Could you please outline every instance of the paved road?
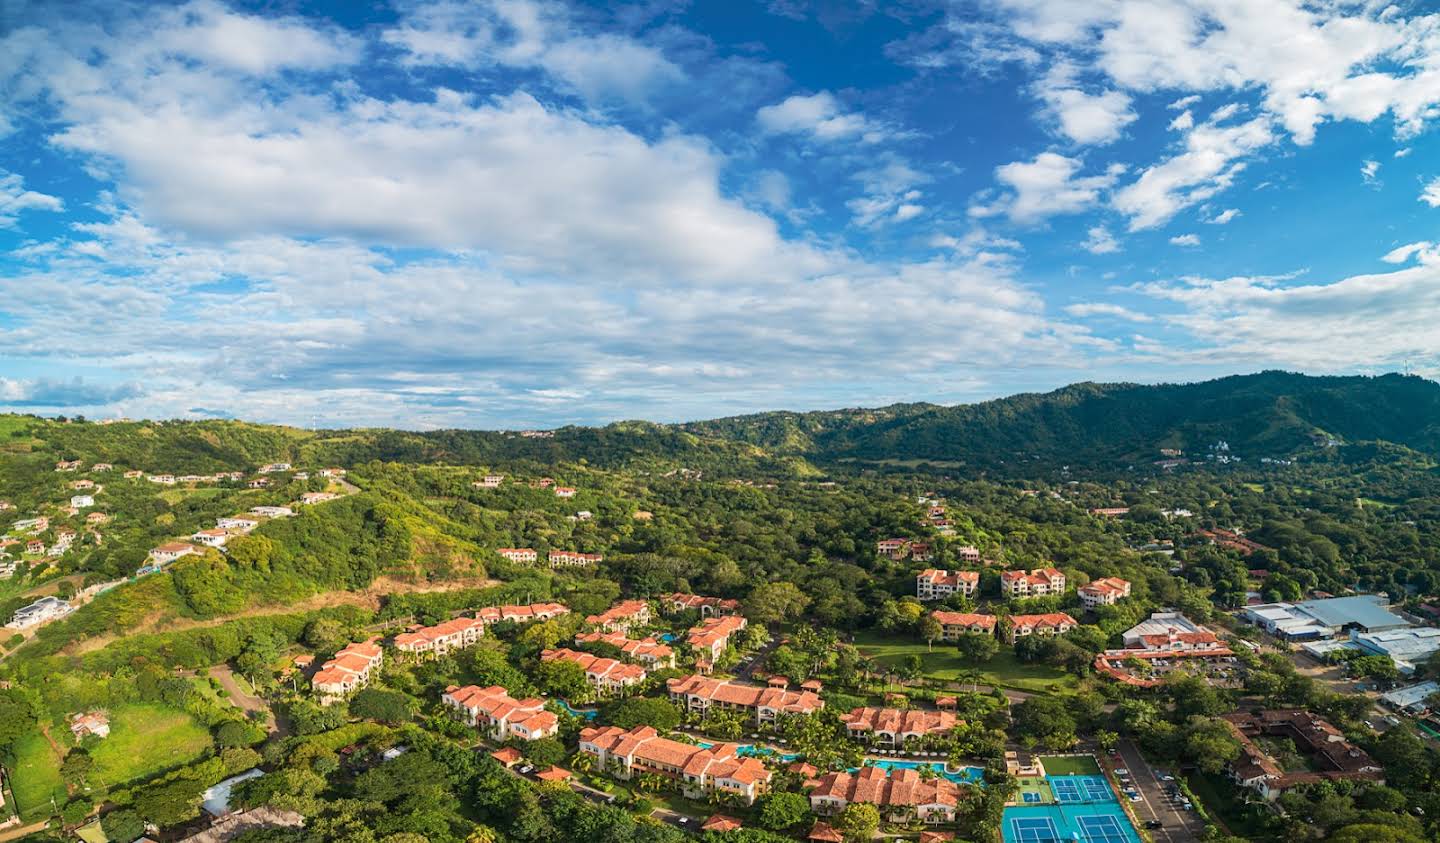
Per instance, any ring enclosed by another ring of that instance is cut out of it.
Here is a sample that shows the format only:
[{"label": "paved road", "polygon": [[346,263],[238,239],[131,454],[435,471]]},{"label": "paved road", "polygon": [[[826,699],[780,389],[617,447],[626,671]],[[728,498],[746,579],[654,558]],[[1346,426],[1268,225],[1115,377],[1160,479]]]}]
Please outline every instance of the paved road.
[{"label": "paved road", "polygon": [[263,712],[265,717],[265,727],[267,732],[275,732],[277,728],[276,719],[264,699],[245,692],[237,682],[229,665],[223,663],[210,669],[209,675],[218,681],[227,692],[230,700],[243,710],[250,712]]},{"label": "paved road", "polygon": [[[1142,797],[1142,801],[1129,803],[1141,821],[1158,820],[1163,824],[1162,828],[1148,830],[1156,843],[1191,843],[1198,840],[1204,824],[1193,811],[1187,811],[1173,804],[1166,793],[1162,782],[1134,744],[1127,738],[1118,743],[1119,759],[1115,765],[1128,769]],[[1129,799],[1122,794],[1121,799]]]}]

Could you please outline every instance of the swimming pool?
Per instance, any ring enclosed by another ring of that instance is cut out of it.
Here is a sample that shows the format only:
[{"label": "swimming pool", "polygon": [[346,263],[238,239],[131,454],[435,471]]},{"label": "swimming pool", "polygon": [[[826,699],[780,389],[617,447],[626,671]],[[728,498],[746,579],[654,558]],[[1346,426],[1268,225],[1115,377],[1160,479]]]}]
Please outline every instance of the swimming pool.
[{"label": "swimming pool", "polygon": [[[983,783],[983,768],[977,767],[963,767],[956,771],[948,771],[944,763],[940,762],[924,762],[868,758],[863,762],[867,766],[871,766],[887,770],[932,768],[938,774],[953,782],[979,785]],[[850,772],[857,772],[859,768],[853,768]]]},{"label": "swimming pool", "polygon": [[572,715],[587,720],[594,720],[598,715],[598,709],[577,709],[571,706],[567,700],[556,698],[555,702]]},{"label": "swimming pool", "polygon": [[[778,757],[783,763],[798,760],[800,756],[795,753],[780,753],[766,747],[749,744],[737,744],[737,754],[749,757],[762,757],[773,756]],[[697,741],[695,745],[707,749],[714,747],[714,743],[703,741]]]}]

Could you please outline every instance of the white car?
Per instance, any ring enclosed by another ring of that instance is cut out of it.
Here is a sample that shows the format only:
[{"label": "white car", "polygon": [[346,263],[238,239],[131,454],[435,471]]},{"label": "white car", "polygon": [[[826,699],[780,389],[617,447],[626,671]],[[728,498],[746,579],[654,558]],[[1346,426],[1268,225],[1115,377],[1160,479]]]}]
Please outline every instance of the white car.
[{"label": "white car", "polygon": [[1119,768],[1114,771],[1119,776],[1124,777],[1128,777],[1129,773],[1128,769],[1124,768]]}]

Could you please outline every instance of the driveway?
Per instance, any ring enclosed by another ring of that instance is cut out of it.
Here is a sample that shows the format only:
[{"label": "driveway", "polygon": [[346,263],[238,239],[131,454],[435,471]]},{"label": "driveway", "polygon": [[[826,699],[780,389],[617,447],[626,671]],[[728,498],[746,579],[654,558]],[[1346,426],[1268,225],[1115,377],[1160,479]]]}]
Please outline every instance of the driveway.
[{"label": "driveway", "polygon": [[[1141,821],[1157,820],[1163,824],[1163,828],[1147,830],[1156,843],[1192,843],[1198,841],[1204,825],[1196,813],[1173,805],[1157,775],[1131,740],[1123,739],[1118,743],[1119,757],[1109,757],[1116,767],[1128,768],[1132,780],[1143,798],[1140,802],[1127,802]],[[1121,799],[1129,799],[1122,794]]]},{"label": "driveway", "polygon": [[211,668],[209,674],[227,691],[230,701],[246,712],[264,712],[266,732],[275,732],[277,728],[276,719],[263,698],[245,692],[236,680],[234,675],[228,664],[222,664]]}]

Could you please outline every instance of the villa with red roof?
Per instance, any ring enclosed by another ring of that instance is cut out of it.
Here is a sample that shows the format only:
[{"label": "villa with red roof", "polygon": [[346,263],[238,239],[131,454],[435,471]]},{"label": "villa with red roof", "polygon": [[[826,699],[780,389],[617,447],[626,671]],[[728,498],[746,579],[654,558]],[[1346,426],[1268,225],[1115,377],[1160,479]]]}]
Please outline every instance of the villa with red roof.
[{"label": "villa with red roof", "polygon": [[707,618],[690,630],[687,636],[687,642],[695,651],[698,656],[708,658],[712,663],[719,659],[729,645],[733,635],[747,627],[747,620],[738,614]]},{"label": "villa with red roof", "polygon": [[157,562],[162,563],[172,562],[182,557],[193,554],[198,552],[196,548],[189,544],[178,542],[165,543],[151,550],[150,556]]},{"label": "villa with red roof", "polygon": [[703,617],[737,614],[741,607],[740,600],[697,595],[693,594],[674,593],[661,596],[659,600],[666,611],[675,612],[697,609]]},{"label": "villa with red roof", "polygon": [[627,658],[644,666],[651,670],[674,667],[675,661],[673,649],[651,637],[638,640],[630,639],[618,632],[607,633],[597,632],[583,633],[576,636],[576,643],[604,643],[618,648]]},{"label": "villa with red roof", "polygon": [[611,771],[618,778],[628,780],[638,775],[652,773],[677,782],[687,797],[702,799],[715,792],[734,795],[745,805],[751,805],[766,789],[773,775],[758,759],[739,755],[738,744],[720,744],[704,748],[663,737],[651,726],[639,726],[627,731],[614,726],[599,728],[586,728],[580,734],[578,751],[595,757],[595,769]]},{"label": "villa with red roof", "polygon": [[1012,643],[1019,638],[1033,635],[1044,636],[1054,636],[1066,634],[1079,625],[1069,614],[1062,612],[1028,615],[1014,615],[1010,617],[1011,627],[1008,640]]},{"label": "villa with red roof", "polygon": [[1066,578],[1062,571],[1051,567],[1028,571],[1018,570],[1002,572],[1000,582],[1002,594],[1011,598],[1018,598],[1062,594],[1066,588]]},{"label": "villa with red roof", "polygon": [[1107,577],[1095,580],[1077,589],[1077,593],[1083,606],[1087,609],[1094,609],[1103,605],[1113,605],[1120,599],[1128,598],[1131,593],[1131,582],[1117,577]]},{"label": "villa with red roof", "polygon": [[480,730],[492,740],[499,741],[515,738],[527,741],[554,735],[558,732],[559,720],[555,714],[544,709],[544,700],[537,698],[518,700],[512,698],[504,687],[496,685],[485,688],[474,686],[448,686],[440,702],[458,712],[465,723]]},{"label": "villa with red roof", "polygon": [[486,624],[478,618],[455,618],[433,626],[418,628],[396,635],[393,642],[396,649],[404,653],[443,655],[452,650],[472,646],[483,637]]},{"label": "villa with red roof", "polygon": [[936,569],[926,569],[916,576],[916,590],[917,598],[922,601],[929,601],[945,599],[957,593],[966,596],[974,595],[978,587],[980,576],[979,572],[971,571],[962,571],[952,572]]},{"label": "villa with red roof", "polygon": [[702,713],[714,707],[745,713],[757,724],[772,723],[778,715],[787,713],[810,714],[823,709],[824,703],[816,693],[804,690],[799,691],[714,679],[697,674],[686,677],[667,680],[667,687],[672,701],[682,706],[685,710]]},{"label": "villa with red roof", "polygon": [[953,712],[909,709],[859,707],[839,717],[851,738],[889,746],[903,746],[907,740],[933,734],[946,733],[961,723]]},{"label": "villa with red roof", "polygon": [[333,658],[325,662],[312,678],[312,687],[320,697],[322,704],[328,704],[368,684],[383,662],[383,653],[379,645],[371,642],[351,643],[337,652]]},{"label": "villa with red roof", "polygon": [[625,600],[616,604],[604,612],[586,617],[586,623],[599,627],[602,631],[625,632],[632,626],[643,626],[649,623],[652,618],[650,607],[646,600]]},{"label": "villa with red roof", "polygon": [[891,771],[875,766],[862,766],[857,773],[833,772],[825,774],[809,795],[812,810],[818,815],[827,816],[838,814],[851,804],[864,803],[876,806],[884,817],[893,821],[904,822],[915,819],[930,825],[954,823],[962,795],[961,786],[942,776],[923,779],[915,768],[902,768]]},{"label": "villa with red roof", "polygon": [[497,607],[485,607],[476,611],[476,618],[486,625],[504,621],[522,623],[547,620],[569,613],[569,609],[562,604],[554,602],[545,602],[525,605],[504,605]]},{"label": "villa with red roof", "polygon": [[648,674],[644,667],[565,648],[542,651],[541,660],[546,662],[560,660],[572,662],[580,666],[585,673],[585,680],[600,693],[605,696],[642,683]]},{"label": "villa with red roof", "polygon": [[905,558],[907,554],[909,546],[908,540],[896,538],[891,538],[878,541],[876,546],[878,554],[897,561]]},{"label": "villa with red roof", "polygon": [[979,613],[940,611],[934,611],[933,616],[942,627],[942,639],[948,641],[958,641],[961,635],[971,634],[994,635],[997,618],[993,615]]}]

